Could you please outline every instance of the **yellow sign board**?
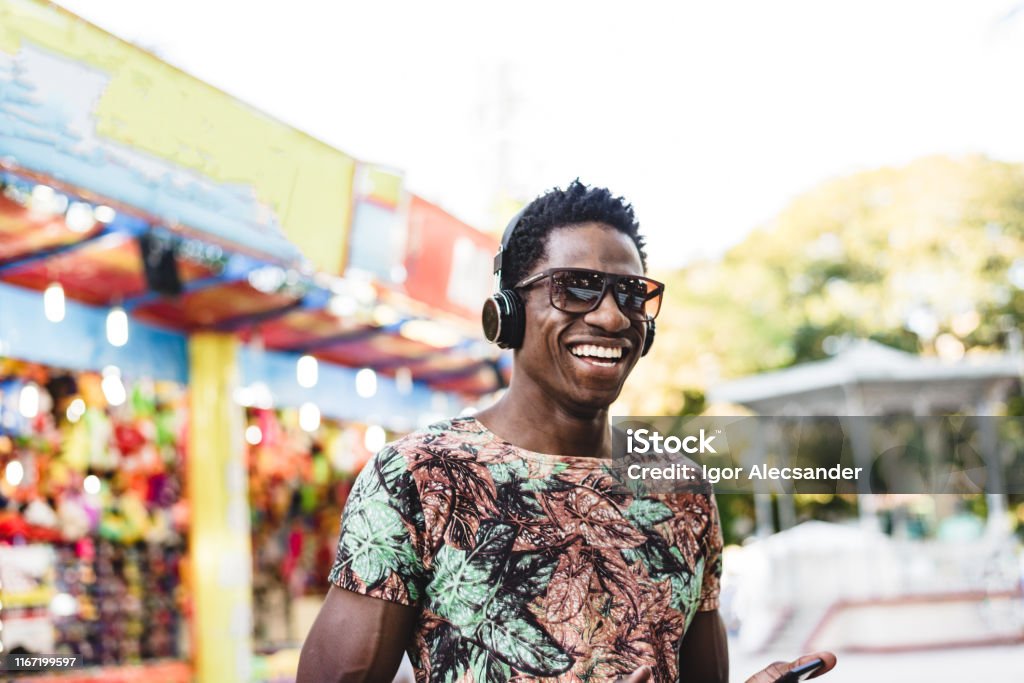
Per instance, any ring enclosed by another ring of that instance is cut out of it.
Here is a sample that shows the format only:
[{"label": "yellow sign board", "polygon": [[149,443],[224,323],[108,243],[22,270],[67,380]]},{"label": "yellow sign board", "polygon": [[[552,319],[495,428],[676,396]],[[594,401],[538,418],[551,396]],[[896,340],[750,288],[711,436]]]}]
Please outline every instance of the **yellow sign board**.
[{"label": "yellow sign board", "polygon": [[320,270],[337,274],[344,265],[355,162],[349,156],[258,111],[124,41],[55,6],[29,0],[0,0],[0,117],[10,124],[0,137],[0,156],[14,159],[15,164],[136,207],[171,224],[177,223],[251,249],[279,257],[294,245]]}]

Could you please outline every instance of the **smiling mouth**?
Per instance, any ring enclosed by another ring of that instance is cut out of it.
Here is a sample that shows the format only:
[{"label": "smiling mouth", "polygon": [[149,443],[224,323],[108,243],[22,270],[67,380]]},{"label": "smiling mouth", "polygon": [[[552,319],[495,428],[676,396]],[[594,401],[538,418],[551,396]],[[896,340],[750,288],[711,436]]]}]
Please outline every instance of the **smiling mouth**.
[{"label": "smiling mouth", "polygon": [[568,346],[569,352],[581,360],[590,364],[600,367],[613,367],[622,361],[625,355],[625,350],[621,347],[617,347],[592,344],[572,344]]}]

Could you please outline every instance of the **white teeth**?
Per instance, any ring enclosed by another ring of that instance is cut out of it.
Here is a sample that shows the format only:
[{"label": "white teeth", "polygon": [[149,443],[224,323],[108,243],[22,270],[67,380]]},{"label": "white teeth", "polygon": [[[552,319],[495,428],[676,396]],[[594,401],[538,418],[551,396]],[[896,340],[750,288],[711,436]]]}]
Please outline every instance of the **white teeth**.
[{"label": "white teeth", "polygon": [[581,344],[570,347],[570,352],[577,356],[586,356],[596,358],[604,358],[617,359],[621,358],[623,351],[621,347],[606,347],[589,344]]}]

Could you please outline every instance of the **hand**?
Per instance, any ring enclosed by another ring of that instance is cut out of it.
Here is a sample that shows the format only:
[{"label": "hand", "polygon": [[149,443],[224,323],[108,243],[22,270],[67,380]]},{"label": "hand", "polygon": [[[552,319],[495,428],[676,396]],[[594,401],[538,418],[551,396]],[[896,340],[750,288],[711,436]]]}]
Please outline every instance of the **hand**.
[{"label": "hand", "polygon": [[649,666],[643,666],[634,671],[627,679],[617,679],[615,683],[645,683],[652,680],[653,672]]},{"label": "hand", "polygon": [[825,650],[802,656],[791,662],[774,662],[761,671],[748,678],[746,683],[773,683],[790,670],[811,660],[821,658],[825,665],[809,678],[815,678],[832,669],[836,663],[836,656],[832,653]]}]

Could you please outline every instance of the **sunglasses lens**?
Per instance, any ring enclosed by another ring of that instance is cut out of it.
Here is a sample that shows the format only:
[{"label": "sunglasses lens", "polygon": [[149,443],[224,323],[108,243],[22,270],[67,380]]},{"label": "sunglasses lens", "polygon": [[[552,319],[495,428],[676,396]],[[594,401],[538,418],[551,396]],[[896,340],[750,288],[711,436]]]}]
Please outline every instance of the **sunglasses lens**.
[{"label": "sunglasses lens", "polygon": [[[606,274],[594,271],[564,270],[551,273],[551,302],[554,307],[567,313],[585,313],[598,308],[604,289]],[[652,320],[659,312],[663,288],[656,282],[646,277],[618,277],[614,286],[614,297],[621,311],[629,318],[640,321]]]},{"label": "sunglasses lens", "polygon": [[557,309],[571,313],[582,313],[590,311],[596,307],[601,296],[604,284],[604,279],[601,274],[575,271],[559,271],[552,274],[551,302]]},{"label": "sunglasses lens", "polygon": [[627,317],[636,320],[652,320],[659,312],[661,300],[661,287],[655,282],[643,277],[621,277],[616,284],[615,294],[619,307]]}]

